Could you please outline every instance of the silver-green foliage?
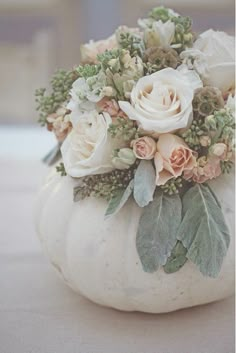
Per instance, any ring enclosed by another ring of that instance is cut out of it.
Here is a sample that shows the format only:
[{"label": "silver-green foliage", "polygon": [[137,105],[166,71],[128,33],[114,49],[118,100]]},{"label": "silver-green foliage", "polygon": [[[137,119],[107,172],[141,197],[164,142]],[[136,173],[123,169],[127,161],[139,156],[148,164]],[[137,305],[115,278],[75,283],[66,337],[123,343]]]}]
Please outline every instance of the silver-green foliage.
[{"label": "silver-green foliage", "polygon": [[151,161],[143,160],[142,160],[139,165],[135,174],[134,181],[134,198],[139,207],[143,207],[147,205],[153,200],[153,196],[156,186],[155,181],[156,177],[154,168]]},{"label": "silver-green foliage", "polygon": [[139,223],[136,240],[136,246],[144,271],[152,273],[156,271],[161,266],[165,265],[167,260],[170,255],[172,250],[176,243],[177,230],[181,222],[182,205],[179,195],[169,196],[160,191],[155,194],[153,202],[144,208]]},{"label": "silver-green foliage", "polygon": [[215,197],[207,186],[197,184],[189,189],[183,197],[183,219],[178,231],[177,237],[183,244],[187,251],[186,257],[195,264],[204,275],[215,278],[219,273],[230,242],[230,235],[221,209]]},{"label": "silver-green foliage", "polygon": [[167,273],[172,273],[176,272],[185,264],[187,260],[186,256],[187,250],[180,241],[177,241],[177,242],[173,250],[172,251],[171,255],[164,266],[164,271]]},{"label": "silver-green foliage", "polygon": [[114,196],[110,199],[107,210],[106,209],[105,217],[107,218],[111,216],[116,214],[125,204],[127,202],[133,191],[134,184],[134,180],[131,180],[129,184],[126,189],[121,189],[116,192]]}]

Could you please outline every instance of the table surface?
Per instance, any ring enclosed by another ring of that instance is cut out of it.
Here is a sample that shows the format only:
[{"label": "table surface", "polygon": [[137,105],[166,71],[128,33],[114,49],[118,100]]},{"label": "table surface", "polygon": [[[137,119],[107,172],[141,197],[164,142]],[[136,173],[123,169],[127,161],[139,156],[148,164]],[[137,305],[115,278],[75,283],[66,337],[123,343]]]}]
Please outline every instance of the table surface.
[{"label": "table surface", "polygon": [[[94,304],[76,294],[62,283],[42,253],[35,233],[33,221],[33,206],[37,189],[48,169],[36,159],[44,149],[53,142],[48,140],[48,135],[36,133],[35,141],[38,147],[32,152],[32,148],[26,144],[31,143],[31,139],[24,138],[24,154],[20,153],[17,148],[6,148],[11,139],[11,130],[0,130],[0,140],[6,145],[0,148],[0,213],[1,217],[0,228],[0,353],[7,353],[188,353],[234,353],[234,299],[230,298],[220,302],[168,314],[152,315],[137,313],[124,313],[114,310],[101,307]],[[23,134],[16,131],[16,137]],[[4,132],[4,140],[1,136]]]}]

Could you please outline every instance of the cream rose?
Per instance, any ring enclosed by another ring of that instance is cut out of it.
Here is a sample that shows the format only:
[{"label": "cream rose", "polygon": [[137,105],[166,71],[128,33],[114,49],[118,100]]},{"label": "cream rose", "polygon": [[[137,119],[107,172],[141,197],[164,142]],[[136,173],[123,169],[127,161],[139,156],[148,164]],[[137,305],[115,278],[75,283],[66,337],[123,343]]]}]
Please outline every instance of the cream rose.
[{"label": "cream rose", "polygon": [[234,76],[235,68],[235,50],[234,37],[227,34],[223,32],[217,31],[211,29],[202,33],[193,45],[193,49],[201,51],[204,55],[204,60],[207,62],[208,76],[206,79],[207,84],[213,86],[218,87],[221,91],[226,92],[234,88],[235,86]]},{"label": "cream rose", "polygon": [[183,172],[192,170],[196,164],[196,158],[193,151],[189,149],[185,142],[179,137],[175,135],[169,134],[164,134],[159,137],[157,145],[157,151],[154,158],[154,161],[156,169],[156,185],[163,185],[172,178],[175,178],[182,175]]},{"label": "cream rose", "polygon": [[120,107],[128,116],[131,120],[135,120],[139,123],[140,127],[146,131],[158,133],[159,134],[171,132],[188,127],[191,123],[192,119],[192,102],[194,94],[194,90],[199,87],[202,87],[202,83],[198,75],[193,71],[184,70],[183,72],[178,71],[171,68],[166,68],[151,75],[140,78],[131,93],[131,103],[123,101],[119,102]]},{"label": "cream rose", "polygon": [[108,38],[103,40],[95,41],[92,40],[88,43],[82,45],[80,49],[81,53],[81,57],[82,63],[86,63],[91,64],[97,63],[97,55],[102,53],[106,51],[106,50],[110,50],[117,47],[117,44],[116,37],[114,34]]},{"label": "cream rose", "polygon": [[156,141],[152,138],[148,136],[144,136],[134,140],[131,142],[131,146],[136,157],[140,159],[150,160],[153,159],[156,152],[157,147],[156,146]]},{"label": "cream rose", "polygon": [[73,129],[64,142],[61,148],[62,156],[67,174],[73,177],[82,177],[93,174],[99,174],[108,172],[114,169],[112,162],[112,146],[110,138],[108,135],[108,128],[112,121],[110,115],[107,113],[99,114],[95,111],[82,115],[78,121],[73,123]]}]

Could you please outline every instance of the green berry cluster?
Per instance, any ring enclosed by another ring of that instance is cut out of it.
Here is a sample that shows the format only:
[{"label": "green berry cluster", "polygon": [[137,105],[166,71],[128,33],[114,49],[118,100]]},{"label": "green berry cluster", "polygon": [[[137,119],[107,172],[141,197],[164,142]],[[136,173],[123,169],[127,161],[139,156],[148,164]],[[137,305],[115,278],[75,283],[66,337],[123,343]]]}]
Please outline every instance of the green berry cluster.
[{"label": "green berry cluster", "polygon": [[175,24],[175,34],[174,39],[172,43],[173,47],[175,47],[178,52],[180,52],[185,49],[191,47],[192,47],[194,39],[194,35],[192,32],[192,20],[188,17],[178,16],[172,18],[172,22],[176,23]]},{"label": "green berry cluster", "polygon": [[68,71],[62,70],[58,70],[52,78],[51,83],[51,93],[46,94],[46,89],[44,88],[37,89],[35,93],[37,108],[36,106],[36,110],[40,112],[39,121],[43,127],[47,122],[47,116],[53,113],[64,103],[69,99],[69,93],[73,83],[78,77],[76,70]]},{"label": "green berry cluster", "polygon": [[235,120],[233,115],[229,110],[225,109],[221,109],[217,111],[216,111],[205,119],[205,124],[206,128],[210,131],[213,137],[212,138],[212,143],[223,142],[230,146],[232,146],[234,137],[235,125]]},{"label": "green berry cluster", "polygon": [[135,122],[131,120],[119,117],[117,117],[114,123],[112,123],[109,127],[108,131],[114,139],[114,137],[120,137],[124,139],[126,141],[131,141],[131,140],[139,137],[138,133],[138,129],[135,125]]},{"label": "green berry cluster", "polygon": [[192,20],[188,17],[181,16],[174,13],[170,9],[162,7],[157,7],[153,9],[152,9],[150,13],[149,14],[149,18],[154,21],[158,21],[160,20],[165,23],[169,20],[173,22],[175,25],[175,33],[174,38],[171,44],[172,44],[175,49],[179,52],[180,52],[185,49],[192,46],[194,39],[194,35],[192,31]]},{"label": "green berry cluster", "polygon": [[77,72],[79,77],[84,77],[82,78],[88,79],[90,77],[96,76],[99,72],[101,68],[100,65],[96,65],[84,64],[86,65],[81,65],[76,68],[76,72]]},{"label": "green berry cluster", "polygon": [[77,201],[88,197],[92,197],[103,198],[108,201],[115,195],[118,190],[122,190],[126,188],[131,180],[133,179],[137,166],[136,164],[127,170],[115,170],[110,173],[105,174],[88,176],[82,179],[82,183],[78,187],[74,188],[74,200]]},{"label": "green berry cluster", "polygon": [[197,151],[198,150],[201,148],[200,140],[201,136],[207,135],[206,134],[206,130],[205,123],[203,119],[199,119],[197,120],[193,120],[193,121],[189,129],[182,133],[181,137],[183,138],[189,147]]},{"label": "green berry cluster", "polygon": [[[116,59],[118,63],[118,60],[120,65],[120,59],[119,61],[122,51],[122,49],[113,49],[111,50],[106,50],[106,51],[102,53],[97,55],[97,58],[103,70],[106,71],[107,69],[111,70],[111,63],[110,65],[111,60]],[[116,71],[120,69],[116,67],[115,67]]]},{"label": "green berry cluster", "polygon": [[163,191],[163,192],[168,194],[169,195],[179,194],[180,190],[183,186],[183,181],[181,177],[177,177],[179,178],[171,179],[164,185],[160,187]]},{"label": "green berry cluster", "polygon": [[60,176],[66,176],[67,175],[64,164],[62,163],[60,163],[60,164],[56,166],[56,171],[62,175]]}]

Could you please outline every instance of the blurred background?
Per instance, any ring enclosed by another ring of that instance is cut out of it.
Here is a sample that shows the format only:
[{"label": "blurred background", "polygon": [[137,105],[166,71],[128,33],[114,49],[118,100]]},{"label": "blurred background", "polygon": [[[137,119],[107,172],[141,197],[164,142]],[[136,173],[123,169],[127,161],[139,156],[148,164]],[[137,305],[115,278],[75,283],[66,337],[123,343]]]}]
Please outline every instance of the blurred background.
[{"label": "blurred background", "polygon": [[[178,12],[192,17],[195,31],[202,31],[211,27],[215,29],[223,30],[234,34],[234,0],[200,0],[196,1],[182,0],[77,0],[0,0],[0,117],[0,145],[4,142],[9,126],[25,128],[36,124],[38,115],[35,111],[34,94],[35,88],[48,86],[50,76],[58,68],[69,68],[79,63],[79,48],[81,43],[86,42],[90,39],[101,39],[111,35],[118,25],[125,24],[132,26],[136,25],[137,18],[142,17],[154,6],[162,5],[173,8]],[[5,153],[4,148],[0,148],[0,152]]]}]

